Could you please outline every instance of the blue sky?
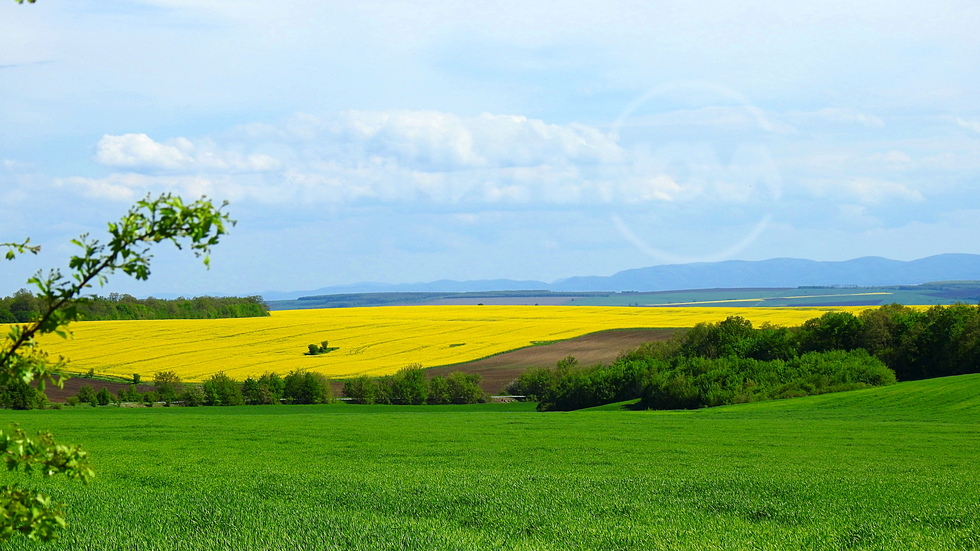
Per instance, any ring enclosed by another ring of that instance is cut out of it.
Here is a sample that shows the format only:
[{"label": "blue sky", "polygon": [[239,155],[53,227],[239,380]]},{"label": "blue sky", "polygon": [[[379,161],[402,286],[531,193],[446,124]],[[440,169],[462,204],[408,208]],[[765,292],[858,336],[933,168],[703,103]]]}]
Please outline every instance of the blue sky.
[{"label": "blue sky", "polygon": [[906,260],[947,252],[980,253],[980,8],[973,1],[821,3],[676,1],[364,2],[223,0],[41,0],[32,5],[0,1],[0,242],[30,237],[44,247],[43,255],[2,265],[0,295],[15,291],[38,267],[60,265],[71,251],[68,241],[85,231],[97,236],[137,198],[166,191],[227,201],[238,224],[216,251],[209,272],[189,255],[160,249],[150,282],[138,285],[116,277],[108,289],[138,294],[234,294],[307,289],[365,281],[393,282],[497,278],[551,280],[667,263],[783,257],[841,260],[870,255]]}]

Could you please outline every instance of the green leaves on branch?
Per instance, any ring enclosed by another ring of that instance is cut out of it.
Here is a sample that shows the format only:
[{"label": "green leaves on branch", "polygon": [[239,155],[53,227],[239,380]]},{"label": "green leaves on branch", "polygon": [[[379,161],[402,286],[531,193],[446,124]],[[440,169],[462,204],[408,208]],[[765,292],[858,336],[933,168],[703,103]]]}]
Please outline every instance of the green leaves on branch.
[{"label": "green leaves on branch", "polygon": [[45,478],[62,473],[71,479],[78,479],[86,482],[94,476],[94,472],[88,464],[87,455],[79,446],[56,444],[51,433],[41,432],[35,437],[29,437],[23,429],[15,428],[7,432],[0,429],[0,457],[9,471],[22,471],[29,474],[39,471]]},{"label": "green leaves on branch", "polygon": [[67,526],[62,505],[53,503],[49,497],[17,486],[8,486],[0,490],[0,541],[8,539],[15,533],[20,533],[33,540],[50,541],[57,538],[57,531]]},{"label": "green leaves on branch", "polygon": [[17,254],[22,254],[26,253],[37,254],[40,250],[40,246],[33,246],[29,245],[30,239],[26,239],[23,243],[0,243],[0,247],[8,249],[5,255],[5,260],[13,260]]},{"label": "green leaves on branch", "polygon": [[[64,358],[53,359],[38,346],[36,336],[51,333],[68,337],[67,325],[78,318],[77,305],[85,301],[84,292],[95,284],[103,285],[110,274],[120,271],[142,281],[150,276],[150,246],[167,240],[179,248],[188,247],[208,265],[211,248],[234,222],[222,210],[226,204],[217,207],[205,199],[186,204],[181,198],[170,194],[164,194],[154,199],[149,196],[130,209],[120,221],[108,225],[109,240],[104,243],[84,235],[72,242],[83,250],[69,260],[69,276],[56,269],[44,274],[40,271],[28,281],[39,290],[40,308],[32,322],[13,325],[0,343],[0,385],[15,380],[26,385],[38,378],[38,389],[43,390],[47,381],[62,387],[60,372],[65,363]],[[40,472],[45,476],[60,474],[86,481],[94,475],[84,452],[76,446],[57,445],[47,432],[30,439],[20,428],[8,433],[0,431],[0,456],[10,471]],[[0,541],[20,532],[31,539],[50,540],[66,524],[60,504],[55,504],[46,496],[15,486],[0,490]],[[0,243],[0,248],[7,248],[5,258],[9,260],[23,253],[35,253],[39,251],[26,240],[21,243]]]},{"label": "green leaves on branch", "polygon": [[[140,280],[146,280],[150,276],[151,245],[166,241],[172,242],[178,249],[187,246],[208,265],[211,248],[234,222],[222,210],[226,204],[216,207],[205,198],[186,205],[180,197],[165,193],[154,199],[148,198],[138,202],[120,221],[108,224],[110,239],[104,243],[84,235],[72,242],[82,249],[81,254],[72,256],[69,262],[70,278],[54,268],[45,275],[39,272],[29,280],[38,290],[43,307],[40,316],[34,322],[13,327],[0,348],[0,384],[12,377],[29,382],[37,376],[42,390],[47,379],[59,386],[61,381],[53,379],[53,375],[64,365],[63,359],[52,360],[37,346],[35,335],[53,333],[67,338],[66,326],[78,317],[77,303],[84,301],[83,292],[94,284],[103,285],[110,274],[120,271]],[[10,252],[37,251],[26,242],[19,244],[6,244]]]},{"label": "green leaves on branch", "polygon": [[[87,453],[76,445],[69,446],[56,443],[50,433],[41,432],[35,437],[30,437],[21,429],[15,428],[8,432],[0,431],[0,456],[8,470],[29,473],[39,472],[46,477],[62,474],[72,479],[78,479],[87,482],[94,477],[94,472],[88,463]],[[35,540],[48,541],[56,539],[58,530],[67,526],[62,504],[53,502],[48,496],[14,485],[0,489],[0,541],[7,539],[17,532]]]}]

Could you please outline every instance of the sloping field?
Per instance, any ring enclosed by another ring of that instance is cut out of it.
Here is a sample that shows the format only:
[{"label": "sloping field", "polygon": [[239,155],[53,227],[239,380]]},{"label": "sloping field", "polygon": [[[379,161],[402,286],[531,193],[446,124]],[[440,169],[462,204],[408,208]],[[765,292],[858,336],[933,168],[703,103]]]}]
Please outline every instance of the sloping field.
[{"label": "sloping field", "polygon": [[774,417],[789,417],[799,419],[852,419],[864,417],[882,422],[909,422],[932,421],[969,424],[975,428],[980,425],[980,373],[898,383],[894,385],[793,399],[770,401],[698,410],[697,413],[719,416],[748,416],[753,418]]},{"label": "sloping field", "polygon": [[[261,549],[427,550],[431,549],[555,551],[628,549],[645,550],[972,550],[980,546],[980,478],[976,477],[980,432],[980,375],[967,375],[822,396],[681,412],[582,411],[570,413],[537,413],[531,404],[456,406],[366,406],[348,405],[130,409],[110,407],[7,412],[8,419],[29,430],[51,429],[61,441],[81,444],[91,455],[98,477],[88,486],[60,478],[25,478],[0,471],[0,485],[20,481],[65,501],[70,526],[54,549],[116,550]],[[21,538],[10,541],[5,549],[30,551],[39,547]]]},{"label": "sloping field", "polygon": [[644,328],[642,329],[616,329],[597,332],[570,339],[544,345],[533,346],[511,351],[466,363],[433,368],[428,370],[429,376],[446,375],[454,371],[462,371],[479,374],[482,378],[481,387],[490,394],[498,394],[504,391],[506,386],[528,368],[541,367],[552,368],[560,360],[570,355],[575,357],[581,366],[590,366],[600,363],[609,365],[624,351],[638,347],[642,343],[666,340],[679,330],[659,328]]},{"label": "sloping field", "polygon": [[[50,352],[71,358],[70,370],[128,377],[137,372],[147,381],[158,371],[175,370],[184,380],[199,381],[220,370],[237,379],[270,371],[284,373],[297,369],[309,369],[337,379],[363,374],[376,375],[390,374],[415,362],[427,367],[467,362],[546,341],[558,341],[608,329],[689,327],[701,321],[720,321],[730,315],[742,315],[757,325],[766,322],[783,325],[797,325],[830,309],[860,311],[860,307],[816,308],[656,308],[532,306],[416,306],[283,311],[273,312],[271,317],[211,320],[104,321],[73,323],[74,339],[66,341],[50,336],[42,342]],[[307,345],[326,341],[338,350],[319,356],[306,356]]]}]

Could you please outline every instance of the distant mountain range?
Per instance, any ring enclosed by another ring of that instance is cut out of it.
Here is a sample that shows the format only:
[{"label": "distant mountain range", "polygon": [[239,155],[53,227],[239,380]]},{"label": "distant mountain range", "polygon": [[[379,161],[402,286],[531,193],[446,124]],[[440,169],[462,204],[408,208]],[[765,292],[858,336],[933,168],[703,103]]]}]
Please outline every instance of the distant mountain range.
[{"label": "distant mountain range", "polygon": [[399,284],[366,283],[328,287],[308,291],[260,293],[267,300],[285,300],[314,295],[395,292],[471,292],[517,290],[543,290],[559,292],[605,291],[610,292],[636,291],[643,292],[688,289],[823,286],[855,286],[868,287],[894,285],[914,285],[935,281],[980,281],[980,254],[942,254],[912,261],[899,261],[876,257],[866,257],[845,261],[816,261],[800,259],[782,258],[759,261],[730,261],[656,266],[627,270],[608,276],[592,276],[572,277],[552,282],[501,279],[466,281],[443,280],[425,283]]}]

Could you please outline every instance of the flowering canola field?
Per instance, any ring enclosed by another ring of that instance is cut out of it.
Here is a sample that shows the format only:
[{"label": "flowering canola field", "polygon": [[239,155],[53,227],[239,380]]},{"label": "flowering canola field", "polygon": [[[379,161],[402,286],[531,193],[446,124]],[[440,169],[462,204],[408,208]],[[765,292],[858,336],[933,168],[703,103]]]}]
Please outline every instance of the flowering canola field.
[{"label": "flowering canola field", "polygon": [[[300,369],[316,371],[334,379],[365,374],[375,376],[391,374],[415,362],[428,367],[466,362],[545,341],[564,340],[597,331],[620,328],[690,327],[700,322],[718,322],[733,314],[743,316],[757,326],[765,322],[786,326],[797,325],[830,310],[860,311],[864,307],[804,308],[645,308],[562,306],[405,306],[311,310],[273,311],[271,317],[204,320],[101,321],[72,323],[73,339],[45,336],[42,343],[49,352],[70,358],[69,371],[129,377],[137,373],[149,381],[155,372],[173,370],[186,381],[201,381],[219,370],[238,380],[272,370],[281,374]],[[339,349],[323,355],[307,356],[308,345],[325,341]]]}]

